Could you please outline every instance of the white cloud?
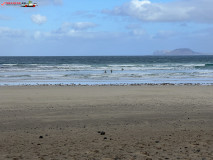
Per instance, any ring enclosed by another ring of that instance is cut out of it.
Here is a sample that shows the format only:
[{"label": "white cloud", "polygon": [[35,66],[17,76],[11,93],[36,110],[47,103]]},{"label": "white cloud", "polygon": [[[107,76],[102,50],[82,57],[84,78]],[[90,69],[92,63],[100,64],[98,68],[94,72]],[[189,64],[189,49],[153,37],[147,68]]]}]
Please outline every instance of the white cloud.
[{"label": "white cloud", "polygon": [[93,28],[97,26],[97,24],[90,22],[78,22],[74,23],[66,22],[62,24],[60,28],[52,32],[52,34],[60,36],[78,36],[82,35],[86,34],[85,35],[89,33],[87,30]]},{"label": "white cloud", "polygon": [[90,22],[78,22],[74,23],[65,23],[61,26],[65,28],[68,27],[69,27],[75,30],[85,30],[96,27],[97,25],[97,24]]},{"label": "white cloud", "polygon": [[145,30],[141,29],[135,29],[130,32],[131,33],[136,36],[145,36],[147,34]]},{"label": "white cloud", "polygon": [[156,3],[152,2],[149,0],[131,0],[131,1],[115,8],[112,10],[105,10],[102,12],[114,15],[126,16],[133,17],[142,21],[151,21],[162,22],[185,21],[198,22],[213,23],[213,10],[212,8],[213,4],[213,0],[177,0],[172,2]]},{"label": "white cloud", "polygon": [[22,30],[16,29],[12,29],[8,27],[0,27],[0,38],[17,38],[26,36],[26,32]]},{"label": "white cloud", "polygon": [[39,15],[41,14],[35,14],[37,15],[32,15],[31,18],[31,20],[35,23],[40,25],[41,24],[45,23],[47,20],[48,19],[44,16]]},{"label": "white cloud", "polygon": [[97,16],[96,14],[95,14],[91,11],[77,10],[79,11],[73,12],[73,13],[74,16],[78,16],[86,18],[93,18]]}]

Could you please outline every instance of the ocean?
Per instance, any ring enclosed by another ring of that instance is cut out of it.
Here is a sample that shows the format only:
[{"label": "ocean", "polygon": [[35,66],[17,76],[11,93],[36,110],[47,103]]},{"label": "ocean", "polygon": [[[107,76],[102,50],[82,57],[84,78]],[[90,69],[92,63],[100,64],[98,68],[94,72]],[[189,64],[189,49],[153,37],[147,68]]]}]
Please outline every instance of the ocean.
[{"label": "ocean", "polygon": [[160,84],[164,83],[179,84],[213,84],[213,56],[78,56],[76,57],[0,57],[0,85],[37,85],[48,84],[53,85],[57,84],[68,85],[110,85],[108,84],[117,85],[140,84]]}]

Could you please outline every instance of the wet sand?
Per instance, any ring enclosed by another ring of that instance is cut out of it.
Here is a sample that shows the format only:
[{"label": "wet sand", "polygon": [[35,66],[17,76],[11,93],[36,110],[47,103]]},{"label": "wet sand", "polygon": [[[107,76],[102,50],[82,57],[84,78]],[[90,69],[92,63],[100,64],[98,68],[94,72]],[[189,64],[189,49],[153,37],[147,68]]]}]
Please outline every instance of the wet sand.
[{"label": "wet sand", "polygon": [[0,87],[0,159],[11,159],[16,160],[20,159],[51,160],[65,159],[82,160],[160,160],[168,159],[193,160],[213,160],[213,86],[18,86],[9,86],[7,87]]}]

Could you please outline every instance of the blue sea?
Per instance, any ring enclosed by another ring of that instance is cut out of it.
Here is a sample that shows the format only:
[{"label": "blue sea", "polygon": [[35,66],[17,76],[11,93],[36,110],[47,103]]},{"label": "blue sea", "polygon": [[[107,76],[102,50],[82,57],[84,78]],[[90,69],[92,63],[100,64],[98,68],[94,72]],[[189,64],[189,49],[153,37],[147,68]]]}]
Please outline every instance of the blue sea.
[{"label": "blue sea", "polygon": [[107,85],[112,84],[117,85],[140,84],[148,84],[146,83],[157,84],[167,83],[176,84],[186,84],[190,83],[195,84],[213,84],[213,56],[90,56],[68,57],[60,57],[0,57],[0,85],[21,85],[64,84],[73,85],[71,84],[80,85]]}]

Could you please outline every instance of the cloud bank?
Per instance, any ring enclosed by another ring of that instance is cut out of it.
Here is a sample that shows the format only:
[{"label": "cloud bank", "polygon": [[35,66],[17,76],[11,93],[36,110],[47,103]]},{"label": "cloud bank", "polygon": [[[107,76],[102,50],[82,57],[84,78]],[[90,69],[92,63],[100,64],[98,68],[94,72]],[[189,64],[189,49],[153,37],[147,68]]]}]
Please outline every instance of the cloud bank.
[{"label": "cloud bank", "polygon": [[52,39],[56,40],[66,38],[90,38],[95,38],[98,34],[97,32],[93,32],[89,30],[97,26],[97,24],[90,22],[74,22],[76,23],[70,22],[64,22],[59,28],[55,30],[45,32],[37,31],[33,34],[34,39],[43,39],[45,38]]},{"label": "cloud bank", "polygon": [[48,35],[59,37],[64,36],[70,36],[77,37],[75,36],[79,37],[78,36],[82,37],[86,37],[88,34],[89,33],[88,30],[93,28],[97,26],[97,24],[90,22],[76,22],[74,23],[70,22],[66,22],[64,23],[56,30],[49,33]]},{"label": "cloud bank", "polygon": [[149,0],[131,0],[131,1],[115,8],[111,10],[103,10],[103,13],[120,16],[125,16],[132,17],[138,19],[142,21],[161,22],[181,22],[185,21],[196,22],[209,23],[213,23],[213,10],[212,8],[213,4],[213,0],[179,0],[171,2],[166,2],[156,3],[152,2]]}]

